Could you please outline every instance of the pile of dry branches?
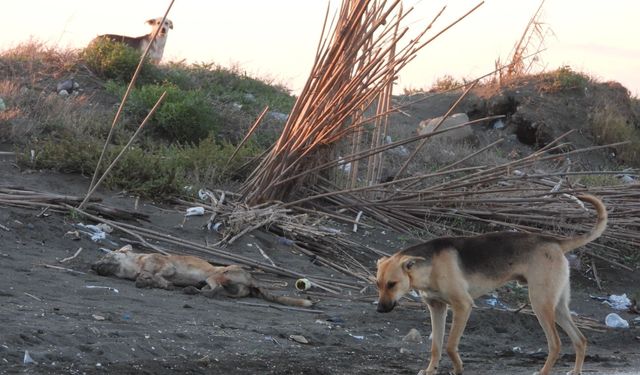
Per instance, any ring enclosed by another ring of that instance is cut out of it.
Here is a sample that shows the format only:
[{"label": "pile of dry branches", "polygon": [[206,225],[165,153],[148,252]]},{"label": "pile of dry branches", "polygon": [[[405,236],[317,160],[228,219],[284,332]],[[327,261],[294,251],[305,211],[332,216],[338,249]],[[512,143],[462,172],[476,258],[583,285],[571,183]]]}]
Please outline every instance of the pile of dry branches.
[{"label": "pile of dry branches", "polygon": [[[415,55],[417,51],[435,38],[435,36],[425,42],[421,41],[433,22],[421,33],[403,46],[399,46],[409,29],[399,26],[407,13],[403,11],[400,0],[395,0],[390,3],[382,0],[344,0],[334,28],[321,38],[316,57],[310,76],[293,109],[281,135],[268,154],[247,180],[242,190],[245,200],[251,205],[272,201],[286,200],[299,186],[315,183],[316,174],[307,172],[314,166],[336,158],[335,149],[336,143],[389,112],[384,110],[373,118],[364,118],[360,114],[370,107],[383,91],[387,90],[386,101],[390,96],[390,88],[398,73]],[[380,134],[375,137],[379,142],[382,138]],[[433,21],[440,17],[441,11]],[[385,108],[383,103],[379,108]]]}]

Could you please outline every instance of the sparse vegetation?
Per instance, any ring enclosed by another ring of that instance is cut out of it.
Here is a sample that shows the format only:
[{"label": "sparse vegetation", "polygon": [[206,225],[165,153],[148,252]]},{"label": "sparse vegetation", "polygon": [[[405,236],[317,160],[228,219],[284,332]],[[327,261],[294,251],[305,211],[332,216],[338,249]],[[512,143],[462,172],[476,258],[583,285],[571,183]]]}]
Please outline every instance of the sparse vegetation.
[{"label": "sparse vegetation", "polygon": [[[95,74],[104,79],[110,79],[129,82],[139,63],[140,57],[140,53],[134,49],[123,43],[115,42],[105,39],[98,39],[83,50],[80,57],[84,60],[87,65]],[[141,73],[141,79],[151,79],[154,75],[158,74],[156,67],[147,61],[144,64]]]},{"label": "sparse vegetation", "polygon": [[640,164],[640,129],[636,128],[630,120],[609,106],[605,105],[594,112],[592,117],[591,126],[596,139],[599,144],[607,144],[627,141],[630,143],[616,147],[617,157],[622,161],[636,166]]},{"label": "sparse vegetation", "polygon": [[432,86],[430,92],[438,92],[452,90],[460,87],[464,84],[450,75],[445,75],[438,78]]},{"label": "sparse vegetation", "polygon": [[576,72],[569,66],[564,66],[551,73],[553,81],[551,88],[554,91],[558,91],[576,89],[583,90],[586,86],[590,79],[588,76],[582,73]]},{"label": "sparse vegetation", "polygon": [[[169,92],[167,98],[143,133],[112,171],[105,182],[107,187],[124,189],[142,196],[165,196],[185,193],[184,186],[212,186],[242,177],[241,166],[263,151],[273,137],[273,127],[283,125],[272,119],[266,121],[271,128],[265,135],[260,133],[240,150],[235,159],[227,167],[227,161],[236,147],[233,143],[242,137],[259,112],[267,105],[274,110],[288,114],[295,100],[283,86],[273,86],[235,70],[230,70],[211,64],[170,63],[166,65],[145,67],[147,73],[134,89],[125,108],[125,115],[121,120],[107,149],[106,160],[110,161],[121,149],[139,123],[163,91]],[[27,168],[50,169],[73,173],[92,174],[116,110],[113,104],[119,100],[138,61],[137,52],[118,44],[92,46],[82,51],[56,51],[34,41],[0,54],[0,71],[7,79],[0,81],[0,95],[8,108],[0,114],[0,139],[14,143],[20,165]],[[68,97],[59,96],[55,89],[57,82],[71,77],[79,81],[81,90]],[[101,83],[94,75],[88,76],[84,65],[89,66],[97,76],[111,79]]]}]

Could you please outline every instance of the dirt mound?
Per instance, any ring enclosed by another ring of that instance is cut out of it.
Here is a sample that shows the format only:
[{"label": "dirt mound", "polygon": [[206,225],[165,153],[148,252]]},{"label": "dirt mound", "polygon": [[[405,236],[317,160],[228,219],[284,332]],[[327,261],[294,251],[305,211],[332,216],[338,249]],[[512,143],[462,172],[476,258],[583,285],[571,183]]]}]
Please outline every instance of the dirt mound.
[{"label": "dirt mound", "polygon": [[[524,155],[543,147],[567,132],[572,132],[562,140],[568,145],[563,150],[583,148],[605,143],[612,143],[600,139],[594,130],[598,125],[599,115],[614,116],[626,125],[640,130],[639,101],[631,97],[629,91],[617,82],[600,83],[583,78],[568,82],[560,81],[556,74],[549,74],[519,78],[500,86],[493,84],[482,85],[472,90],[452,113],[463,112],[472,120],[501,115],[505,118],[472,126],[476,134],[477,145],[485,145],[501,137],[507,140],[500,147],[504,154]],[[422,121],[444,115],[460,96],[462,91],[420,94],[395,98],[403,112],[393,118],[402,127],[413,129]],[[640,161],[624,159],[613,148],[595,151],[575,156],[575,160],[586,170],[603,170],[619,164],[637,165]],[[583,77],[575,73],[569,72],[570,77]]]}]

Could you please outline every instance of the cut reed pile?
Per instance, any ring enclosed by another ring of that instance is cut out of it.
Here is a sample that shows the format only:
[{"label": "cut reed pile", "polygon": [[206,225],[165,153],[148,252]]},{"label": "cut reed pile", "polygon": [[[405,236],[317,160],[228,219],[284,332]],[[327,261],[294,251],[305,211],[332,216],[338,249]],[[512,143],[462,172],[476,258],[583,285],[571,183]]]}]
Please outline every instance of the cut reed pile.
[{"label": "cut reed pile", "polygon": [[[406,15],[398,2],[345,0],[332,33],[322,39],[310,77],[294,108],[281,136],[243,186],[241,193],[248,206],[271,204],[286,208],[310,207],[346,221],[364,216],[403,233],[469,234],[491,230],[512,230],[570,235],[575,232],[589,230],[595,218],[575,198],[576,194],[588,191],[603,198],[611,211],[610,227],[601,241],[588,247],[587,253],[627,269],[621,249],[637,249],[640,244],[638,213],[640,209],[638,184],[590,189],[575,183],[575,175],[618,173],[617,172],[571,171],[571,155],[609,146],[602,146],[564,152],[572,146],[561,142],[564,136],[529,156],[500,165],[481,165],[461,167],[479,153],[490,150],[499,140],[471,155],[433,173],[402,178],[407,165],[414,161],[415,152],[408,156],[396,172],[394,181],[380,183],[383,152],[405,145],[410,146],[419,141],[414,150],[422,148],[428,139],[440,131],[391,143],[384,141],[388,124],[386,116],[398,109],[390,107],[391,87],[399,71],[433,38],[421,43],[433,22],[418,37],[399,47],[402,38],[408,31],[399,25]],[[518,54],[523,55],[526,50],[520,46]],[[531,22],[536,25],[537,12]]]},{"label": "cut reed pile", "polygon": [[[358,133],[365,125],[373,123],[387,114],[389,106],[384,104],[390,97],[390,88],[402,68],[413,59],[419,50],[438,36],[442,31],[425,41],[421,41],[434,23],[432,21],[416,38],[403,42],[409,29],[400,25],[408,12],[404,11],[399,0],[389,2],[380,0],[344,0],[334,28],[323,32],[309,78],[292,111],[280,137],[247,180],[241,191],[248,204],[254,205],[266,202],[286,200],[299,186],[316,183],[317,174],[307,172],[317,165],[336,158],[336,145],[347,137]],[[382,100],[378,106],[379,112],[375,117],[365,118],[362,114],[378,99]],[[376,143],[381,143],[384,133],[375,135]],[[462,19],[465,15],[449,26],[445,30]],[[470,11],[467,15],[477,8],[480,4]],[[441,15],[442,10],[433,21]],[[378,174],[370,171],[370,175]]]}]

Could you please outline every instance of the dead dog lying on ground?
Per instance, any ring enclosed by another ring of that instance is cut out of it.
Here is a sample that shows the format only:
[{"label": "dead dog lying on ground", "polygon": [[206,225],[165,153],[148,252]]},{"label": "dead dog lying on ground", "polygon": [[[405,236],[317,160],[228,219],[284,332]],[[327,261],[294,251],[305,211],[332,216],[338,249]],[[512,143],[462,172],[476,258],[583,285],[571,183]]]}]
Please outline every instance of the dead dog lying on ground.
[{"label": "dead dog lying on ground", "polygon": [[151,33],[138,37],[134,37],[112,34],[107,34],[101,35],[93,39],[89,45],[93,44],[98,40],[107,39],[116,42],[124,43],[137,50],[142,54],[150,43],[156,30],[160,29],[154,41],[149,50],[148,56],[150,61],[155,64],[158,64],[162,58],[168,34],[169,29],[173,29],[173,25],[172,21],[167,19],[162,24],[162,17],[151,19],[146,21],[152,28]]},{"label": "dead dog lying on ground", "polygon": [[258,297],[269,301],[291,306],[308,307],[314,305],[311,300],[275,295],[260,286],[248,271],[238,265],[222,266],[214,266],[203,259],[193,256],[134,253],[130,244],[118,250],[112,251],[105,255],[91,266],[92,270],[103,276],[113,276],[136,281],[136,287],[145,288],[159,288],[171,290],[177,287],[186,287],[185,292],[203,293],[208,296],[222,295],[235,298],[248,297]]},{"label": "dead dog lying on ground", "polygon": [[607,209],[597,197],[582,194],[579,199],[595,206],[597,213],[597,223],[590,233],[567,239],[559,239],[548,235],[510,232],[500,232],[470,237],[454,237],[440,238],[407,248],[389,257],[382,258],[378,261],[377,284],[379,291],[378,312],[391,312],[401,297],[412,289],[418,290],[426,303],[430,312],[432,327],[432,342],[430,362],[427,369],[419,372],[429,375],[436,374],[441,356],[446,318],[447,306],[451,306],[453,317],[446,350],[453,363],[454,374],[462,374],[463,366],[458,350],[458,345],[474,304],[473,299],[485,294],[513,279],[528,284],[530,303],[545,334],[548,344],[548,358],[539,374],[548,375],[559,356],[561,343],[555,324],[560,325],[570,338],[576,352],[575,367],[569,374],[574,375],[581,374],[586,351],[587,341],[574,323],[568,306],[570,298],[569,267],[565,254],[598,238],[604,231],[607,225]]}]

